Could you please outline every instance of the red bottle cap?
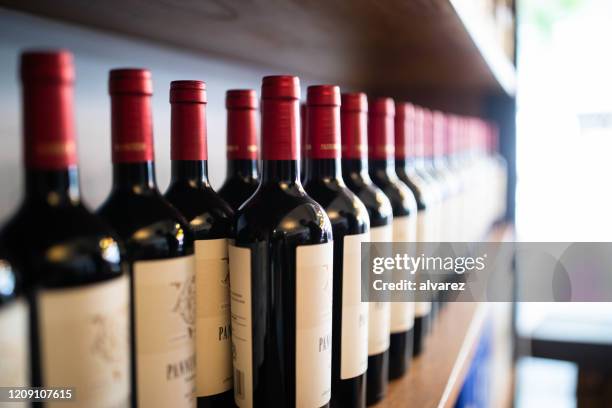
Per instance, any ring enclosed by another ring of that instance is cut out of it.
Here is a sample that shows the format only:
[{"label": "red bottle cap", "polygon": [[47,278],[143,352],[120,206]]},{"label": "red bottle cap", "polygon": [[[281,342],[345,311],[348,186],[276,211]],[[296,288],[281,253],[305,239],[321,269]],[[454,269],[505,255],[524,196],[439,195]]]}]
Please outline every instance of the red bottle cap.
[{"label": "red bottle cap", "polygon": [[423,151],[424,157],[429,158],[433,157],[434,152],[433,143],[433,118],[432,111],[426,108],[422,108],[422,129]]},{"label": "red bottle cap", "polygon": [[341,131],[342,157],[348,159],[363,159],[367,157],[367,124],[368,104],[366,95],[363,93],[345,93],[341,95]]},{"label": "red bottle cap", "polygon": [[22,84],[24,142],[23,147],[25,166],[30,169],[57,170],[67,168],[77,164],[77,154],[73,116],[73,84],[75,76],[72,53],[64,50],[56,51],[32,51],[21,54],[20,73]]},{"label": "red bottle cap", "polygon": [[262,160],[299,160],[298,124],[300,89],[299,78],[294,76],[269,76],[263,78],[262,89]]},{"label": "red bottle cap", "polygon": [[396,101],[395,104],[395,157],[398,159],[405,159],[414,155],[415,133],[415,106],[410,103]]},{"label": "red bottle cap", "polygon": [[246,89],[242,90],[229,90],[226,94],[227,122],[227,160],[256,160],[258,152],[257,135],[257,116],[258,102],[255,90]]},{"label": "red bottle cap", "polygon": [[443,156],[446,152],[446,137],[448,122],[445,114],[439,111],[434,111],[432,114],[432,156],[437,157]]},{"label": "red bottle cap", "polygon": [[179,103],[183,102],[188,103],[201,103],[206,104],[207,102],[206,85],[204,81],[194,80],[179,80],[177,81],[172,81],[170,85],[170,103]]},{"label": "red bottle cap", "polygon": [[170,87],[171,119],[171,160],[189,160],[194,161],[207,160],[207,153],[206,94],[206,86],[203,81],[187,80],[171,82]]},{"label": "red bottle cap", "polygon": [[256,91],[251,89],[234,89],[226,91],[226,109],[258,109],[258,103]]},{"label": "red bottle cap", "polygon": [[317,85],[308,88],[307,99],[307,129],[305,150],[305,156],[314,159],[331,159],[340,157],[340,90],[338,86],[332,85]]},{"label": "red bottle cap", "polygon": [[369,100],[368,131],[368,146],[369,158],[380,160],[389,159],[394,156],[394,118],[395,112],[393,99],[389,98],[374,98]]},{"label": "red bottle cap", "polygon": [[276,76],[267,76],[263,78],[262,85],[262,98],[265,99],[300,99],[300,84],[298,76],[280,75]]},{"label": "red bottle cap", "polygon": [[145,69],[127,68],[129,69],[115,69],[110,71],[109,80],[109,92],[111,97],[112,154],[114,163],[130,163],[150,161],[154,160],[153,147],[152,122],[150,95],[152,95],[152,84],[151,73]]}]

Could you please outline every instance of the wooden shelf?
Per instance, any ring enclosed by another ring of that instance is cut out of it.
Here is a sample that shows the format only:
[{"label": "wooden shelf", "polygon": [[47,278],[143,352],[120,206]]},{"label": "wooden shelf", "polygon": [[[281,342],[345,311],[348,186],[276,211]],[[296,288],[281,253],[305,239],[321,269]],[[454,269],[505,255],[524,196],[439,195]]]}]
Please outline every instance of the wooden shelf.
[{"label": "wooden shelf", "polygon": [[50,2],[31,0],[0,0],[0,4],[37,15],[66,21],[89,27],[141,38],[190,50],[268,66],[276,72],[283,71],[299,74],[321,81],[331,81],[366,91],[398,97],[442,94],[462,97],[498,94],[511,96],[514,92],[514,67],[492,35],[472,18],[465,1],[453,0],[392,0],[381,2],[366,0],[318,0],[281,2],[270,0],[247,2],[235,0],[214,1],[186,0],[179,2],[160,0],[112,0],[85,2],[78,0],[57,0]]},{"label": "wooden shelf", "polygon": [[[427,338],[425,349],[421,355],[413,360],[408,375],[390,384],[387,397],[373,408],[439,408],[454,407],[458,396],[463,385],[481,336],[482,330],[488,317],[494,316],[493,333],[494,331],[493,364],[495,375],[492,394],[497,407],[507,407],[511,398],[511,386],[512,378],[510,318],[511,310],[511,303],[448,303],[440,313],[434,325],[431,335]],[[510,224],[503,223],[493,227],[487,238],[488,242],[504,242],[514,239],[514,227]]]},{"label": "wooden shelf", "polygon": [[415,408],[454,407],[456,401],[467,374],[474,355],[487,314],[487,305],[483,303],[450,303],[441,311],[432,333],[427,340],[426,347],[420,356],[413,360],[410,370],[406,376],[390,384],[387,397],[374,408]]}]

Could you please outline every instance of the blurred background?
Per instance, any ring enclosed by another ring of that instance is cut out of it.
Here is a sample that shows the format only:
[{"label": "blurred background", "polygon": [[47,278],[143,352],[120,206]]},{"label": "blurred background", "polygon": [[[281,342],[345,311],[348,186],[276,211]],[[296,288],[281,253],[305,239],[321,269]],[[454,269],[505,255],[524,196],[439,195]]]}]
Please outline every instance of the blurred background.
[{"label": "blurred background", "polygon": [[[507,213],[502,226],[504,239],[527,241],[610,241],[612,234],[612,189],[607,187],[612,164],[608,156],[612,148],[612,53],[608,52],[612,29],[612,2],[608,0],[394,0],[384,2],[354,1],[179,1],[151,0],[88,2],[65,0],[50,2],[0,0],[0,11],[0,224],[19,204],[22,186],[20,100],[17,66],[19,53],[26,48],[55,47],[69,48],[75,55],[77,71],[76,107],[83,196],[90,207],[96,208],[108,194],[111,184],[109,100],[106,87],[109,68],[138,65],[152,69],[155,89],[153,101],[157,176],[162,191],[168,185],[170,169],[169,154],[170,120],[167,87],[173,79],[204,79],[208,86],[209,167],[213,187],[220,187],[225,175],[225,90],[233,88],[259,88],[262,75],[299,73],[304,91],[309,84],[334,82],[344,90],[363,90],[376,95],[387,95],[454,113],[480,116],[495,121],[501,130],[500,149],[509,167]],[[436,375],[412,374],[409,380],[419,385],[407,393],[432,392],[432,406],[612,407],[612,305],[606,304],[535,304],[491,305],[486,323],[477,326],[479,336],[469,337],[478,313],[472,308],[457,309],[463,326],[450,326],[440,344],[455,352]],[[411,397],[398,394],[397,405],[380,406],[410,406]]]},{"label": "blurred background", "polygon": [[[612,231],[609,213],[612,203],[612,195],[607,186],[612,167],[609,156],[612,146],[612,100],[609,95],[612,90],[612,55],[604,50],[612,32],[612,2],[604,0],[522,0],[518,2],[517,105],[517,157],[516,230],[518,239],[525,241],[610,241]],[[610,367],[595,350],[612,342],[612,304],[557,304],[531,303],[517,305],[518,354],[552,357],[548,359],[528,357],[520,358],[518,363],[516,405],[520,407],[538,407],[550,404],[555,407],[596,406],[610,406],[612,389],[609,373]]]}]

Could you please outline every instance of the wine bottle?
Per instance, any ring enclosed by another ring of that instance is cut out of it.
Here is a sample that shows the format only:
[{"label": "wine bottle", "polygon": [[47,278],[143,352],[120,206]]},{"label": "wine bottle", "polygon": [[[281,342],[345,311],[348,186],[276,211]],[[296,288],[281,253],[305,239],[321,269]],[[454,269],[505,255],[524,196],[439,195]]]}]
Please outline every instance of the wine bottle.
[{"label": "wine bottle", "polygon": [[195,284],[192,234],[186,221],[163,197],[157,187],[155,177],[151,109],[152,81],[150,71],[143,69],[115,69],[110,72],[109,91],[111,98],[113,185],[109,196],[99,209],[99,214],[113,226],[125,243],[125,257],[130,269],[132,281],[131,286],[132,299],[130,311],[132,316],[132,391],[133,405],[140,407],[192,407],[194,403],[195,375]]},{"label": "wine bottle", "polygon": [[24,277],[22,273],[9,258],[6,249],[0,247],[0,303],[0,353],[0,360],[3,364],[0,368],[0,384],[5,387],[24,387],[30,384],[29,376],[30,372],[29,363],[30,363],[28,317],[29,312],[26,297],[24,283]]},{"label": "wine bottle", "polygon": [[334,278],[332,352],[332,390],[331,407],[366,407],[366,374],[368,355],[367,339],[368,335],[368,304],[361,301],[361,276],[360,272],[361,242],[369,241],[369,218],[365,206],[345,185],[341,174],[340,151],[340,94],[339,87],[330,85],[321,85],[308,87],[306,112],[307,131],[304,136],[306,149],[305,156],[308,163],[304,187],[309,196],[322,205],[331,221],[334,240],[334,259],[333,268]]},{"label": "wine bottle", "polygon": [[[439,194],[433,185],[424,178],[417,171],[417,162],[423,158],[423,145],[422,140],[418,140],[415,132],[416,111],[415,106],[409,103],[395,101],[395,168],[398,178],[412,189],[417,203],[417,255],[425,252],[425,243],[437,242],[440,219],[439,208]],[[414,337],[413,342],[413,354],[418,355],[423,350],[425,335],[429,332],[431,313],[431,301],[416,301],[415,306]]]},{"label": "wine bottle", "polygon": [[164,196],[188,221],[194,236],[195,276],[196,389],[197,407],[202,408],[233,407],[232,383],[233,379],[231,347],[229,283],[227,244],[233,219],[233,212],[229,205],[213,190],[208,179],[208,163],[206,113],[206,87],[203,81],[172,81],[170,88],[171,118],[171,182]]},{"label": "wine bottle", "polygon": [[331,224],[323,208],[307,195],[300,182],[298,124],[300,87],[298,78],[291,76],[272,76],[263,78],[262,94],[262,182],[254,196],[237,212],[234,225],[235,241],[229,248],[231,289],[232,337],[234,356],[234,384],[235,402],[240,407],[328,407],[331,393],[333,261],[333,248]]},{"label": "wine bottle", "polygon": [[234,211],[250,198],[259,186],[260,179],[258,165],[257,122],[258,105],[256,91],[247,89],[248,90],[229,90],[226,94],[227,122],[227,165],[226,180],[219,190],[219,195],[231,206]]},{"label": "wine bottle", "polygon": [[306,103],[300,103],[300,138],[301,148],[300,175],[300,179],[301,181],[305,180],[307,169],[308,162],[305,158],[305,153],[308,149],[306,145],[307,144],[307,140],[306,136],[307,132],[307,108]]},{"label": "wine bottle", "polygon": [[[73,118],[73,83],[75,77],[72,56],[68,51],[41,51],[22,54],[20,71],[22,85],[25,173],[25,197],[18,210],[0,235],[1,246],[5,248],[16,268],[23,272],[30,305],[30,335],[31,385],[43,387],[65,385],[78,391],[79,405],[91,407],[124,406],[129,403],[130,386],[129,345],[129,278],[122,265],[119,240],[109,226],[83,206],[80,196],[76,142]],[[16,326],[15,331],[22,331],[23,327]]]},{"label": "wine bottle", "polygon": [[[341,96],[341,134],[342,156],[342,176],[348,188],[355,193],[365,206],[370,220],[370,242],[392,242],[392,222],[393,218],[391,203],[381,190],[372,183],[368,173],[367,116],[368,108],[366,95],[362,93],[346,93]],[[368,308],[368,366],[366,376],[366,398],[368,406],[377,402],[386,396],[388,380],[390,321],[390,304],[386,302],[370,302]]]},{"label": "wine bottle", "polygon": [[[399,180],[395,171],[394,158],[394,116],[395,112],[393,99],[388,98],[374,98],[369,103],[368,133],[369,173],[372,180],[384,193],[389,198],[393,211],[393,242],[416,242],[417,212],[417,205],[413,193],[404,183]],[[397,301],[391,303],[391,326],[389,368],[389,377],[392,379],[401,377],[407,370],[413,354],[413,335],[415,306],[413,302],[401,302]]]}]

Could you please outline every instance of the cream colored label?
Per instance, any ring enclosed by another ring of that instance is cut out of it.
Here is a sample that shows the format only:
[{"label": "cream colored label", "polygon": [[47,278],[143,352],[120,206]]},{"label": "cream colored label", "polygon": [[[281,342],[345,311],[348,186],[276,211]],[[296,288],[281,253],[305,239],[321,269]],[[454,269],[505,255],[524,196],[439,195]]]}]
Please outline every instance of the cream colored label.
[{"label": "cream colored label", "polygon": [[169,259],[137,262],[133,266],[134,291],[136,356],[137,366],[138,405],[143,408],[188,407],[195,407],[195,345],[196,297],[194,256]]},{"label": "cream colored label", "polygon": [[[368,332],[368,355],[370,356],[379,354],[385,351],[389,348],[390,320],[391,311],[389,302],[370,302],[369,307]],[[393,238],[392,225],[373,227],[370,233],[371,242],[392,242]]]},{"label": "cream colored label", "polygon": [[[296,385],[296,407],[315,408],[321,407],[329,402],[331,395],[332,301],[333,297],[333,242],[324,244],[305,246],[301,246],[296,249],[296,353],[295,369]],[[251,408],[253,404],[253,381],[252,328],[251,257],[250,250],[229,245],[230,260],[232,340],[234,347],[234,391],[236,404],[242,408]]]},{"label": "cream colored label", "polygon": [[[67,289],[46,289],[41,291],[38,297],[39,332],[42,378],[44,387],[69,387],[75,390],[80,407],[127,407],[129,402],[130,384],[129,345],[128,339],[129,327],[129,277],[124,276],[99,283]],[[52,407],[72,406],[71,403],[48,402],[45,406]]]},{"label": "cream colored label", "polygon": [[[414,302],[391,302],[391,333],[398,333],[405,332],[411,329],[414,324],[415,306]],[[410,216],[395,217],[393,221],[393,243],[410,242],[412,248],[411,252],[415,253],[417,230],[417,215]],[[397,271],[398,275],[403,271]],[[398,276],[398,281],[402,277]]]},{"label": "cream colored label", "polygon": [[333,243],[329,242],[324,244],[299,246],[296,250],[296,407],[317,408],[329,403],[331,396],[331,386],[333,289]]},{"label": "cream colored label", "polygon": [[366,372],[368,359],[368,303],[361,301],[361,278],[360,273],[361,243],[370,241],[370,232],[357,235],[349,235],[344,237],[343,250],[342,307],[341,348],[341,379],[347,379],[356,377]]},{"label": "cream colored label", "polygon": [[252,344],[252,308],[251,285],[251,249],[229,245],[229,259],[231,298],[231,314],[234,378],[234,398],[237,405],[242,408],[251,408],[253,404]]},{"label": "cream colored label", "polygon": [[[0,360],[1,364],[0,371],[0,385],[7,387],[20,387],[29,385],[29,372],[28,311],[27,302],[23,298],[19,298],[0,308]],[[15,408],[25,406],[25,403],[11,403],[10,406]]]},{"label": "cream colored label", "polygon": [[213,240],[199,240],[195,242],[196,273],[195,271],[196,289],[196,396],[208,396],[225,392],[231,389],[233,383],[231,345],[229,279],[227,239],[215,239]]}]

